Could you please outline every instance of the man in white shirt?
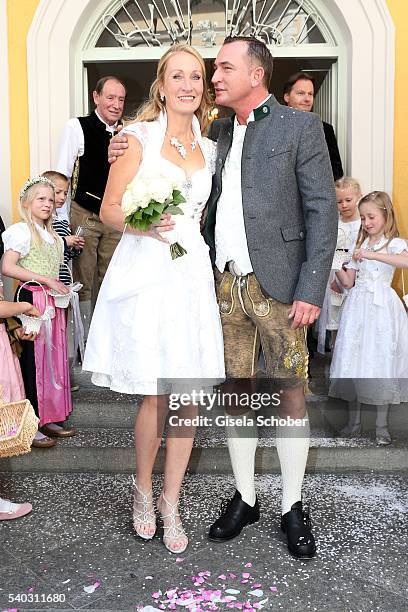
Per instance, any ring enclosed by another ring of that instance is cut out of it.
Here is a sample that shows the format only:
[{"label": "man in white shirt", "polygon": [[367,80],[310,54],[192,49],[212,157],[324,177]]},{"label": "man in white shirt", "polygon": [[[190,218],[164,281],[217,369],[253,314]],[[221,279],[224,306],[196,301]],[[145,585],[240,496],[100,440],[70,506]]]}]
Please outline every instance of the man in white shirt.
[{"label": "man in white shirt", "polygon": [[[217,141],[217,163],[204,232],[207,242],[215,251],[215,270],[217,294],[223,327],[226,371],[229,379],[236,379],[227,391],[251,391],[261,344],[264,355],[268,377],[275,382],[280,393],[279,417],[284,420],[292,419],[292,426],[279,423],[276,428],[277,449],[282,473],[282,506],[281,527],[286,536],[289,552],[297,558],[310,559],[316,554],[316,548],[308,515],[303,509],[301,493],[309,446],[310,432],[304,397],[304,389],[308,373],[308,356],[304,331],[319,315],[336,241],[337,225],[336,203],[330,162],[320,119],[313,113],[305,113],[279,105],[269,91],[273,67],[273,58],[264,42],[248,37],[227,38],[216,59],[213,79],[217,104],[234,109],[234,118],[215,121],[211,128],[210,137]],[[244,527],[260,519],[254,479],[255,457],[258,439],[255,411],[242,408],[238,413],[241,425],[227,424],[227,439],[237,491],[210,529],[210,540],[223,542],[236,537]]]},{"label": "man in white shirt", "polygon": [[115,248],[120,238],[119,233],[103,225],[99,218],[99,212],[109,172],[109,165],[107,161],[107,151],[111,137],[116,133],[123,113],[126,91],[125,85],[115,76],[102,77],[97,83],[93,95],[95,109],[89,116],[70,119],[65,126],[61,144],[57,170],[71,178],[71,204],[70,217],[73,234],[81,226],[86,235],[85,245],[81,254],[73,263],[74,278],[84,285],[79,295],[81,312],[86,336],[88,332],[91,318],[92,304],[96,297],[92,292],[95,285],[99,288]]}]

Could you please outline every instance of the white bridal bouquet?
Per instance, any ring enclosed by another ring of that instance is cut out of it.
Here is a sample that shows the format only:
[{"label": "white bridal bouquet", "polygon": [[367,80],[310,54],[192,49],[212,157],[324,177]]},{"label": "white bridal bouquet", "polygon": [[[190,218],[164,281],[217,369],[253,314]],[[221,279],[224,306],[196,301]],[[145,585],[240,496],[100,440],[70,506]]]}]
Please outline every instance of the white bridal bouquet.
[{"label": "white bridal bouquet", "polygon": [[[159,223],[161,218],[162,214],[167,213],[174,215],[184,214],[179,205],[186,201],[177,185],[172,180],[165,176],[159,174],[151,175],[144,174],[142,175],[138,174],[127,187],[122,199],[121,207],[125,215],[125,223],[136,229],[143,231],[147,231],[151,225]],[[169,246],[172,259],[182,256],[187,252],[177,241]]]}]

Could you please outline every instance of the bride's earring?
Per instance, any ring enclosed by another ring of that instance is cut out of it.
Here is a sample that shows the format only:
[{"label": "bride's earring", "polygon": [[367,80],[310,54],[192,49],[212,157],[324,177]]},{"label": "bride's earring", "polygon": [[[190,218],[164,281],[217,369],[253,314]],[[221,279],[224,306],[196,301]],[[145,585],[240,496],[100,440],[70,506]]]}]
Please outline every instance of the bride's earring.
[{"label": "bride's earring", "polygon": [[163,94],[160,95],[160,99],[163,103],[165,99],[165,98]]}]

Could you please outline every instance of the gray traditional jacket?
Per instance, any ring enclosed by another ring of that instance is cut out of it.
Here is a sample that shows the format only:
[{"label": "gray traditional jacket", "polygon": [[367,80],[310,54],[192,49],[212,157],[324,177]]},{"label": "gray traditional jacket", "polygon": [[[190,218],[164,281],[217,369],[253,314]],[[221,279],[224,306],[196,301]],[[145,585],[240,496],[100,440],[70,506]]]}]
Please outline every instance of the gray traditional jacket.
[{"label": "gray traditional jacket", "polygon": [[[255,121],[248,123],[243,146],[241,174],[243,211],[250,258],[254,272],[262,288],[270,297],[287,304],[300,300],[321,307],[336,245],[338,217],[332,170],[323,131],[321,119],[314,113],[300,111],[280,105],[272,95],[268,101],[254,111]],[[222,188],[222,173],[225,161],[232,142],[234,118],[216,120],[211,127],[209,137],[217,142],[217,163],[204,231],[205,238],[211,249],[215,248],[214,232],[215,228],[217,204]]]}]

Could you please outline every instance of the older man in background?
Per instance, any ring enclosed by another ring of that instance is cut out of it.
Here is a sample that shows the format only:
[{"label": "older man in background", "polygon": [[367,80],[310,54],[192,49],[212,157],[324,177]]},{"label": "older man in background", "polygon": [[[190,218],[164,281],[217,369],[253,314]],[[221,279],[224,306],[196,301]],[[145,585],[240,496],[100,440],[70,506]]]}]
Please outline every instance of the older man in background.
[{"label": "older man in background", "polygon": [[117,133],[123,113],[126,94],[126,88],[122,81],[113,76],[105,76],[98,81],[93,92],[95,108],[88,116],[70,119],[64,128],[57,167],[58,171],[71,178],[71,225],[73,233],[78,231],[86,234],[85,245],[80,257],[76,258],[73,263],[74,278],[82,283],[83,287],[79,294],[81,312],[86,337],[88,332],[92,313],[92,302],[97,298],[93,293],[93,287],[99,289],[113,253],[120,239],[120,233],[103,225],[99,218],[101,204],[109,172],[109,164],[107,160],[107,152],[111,137]]}]

